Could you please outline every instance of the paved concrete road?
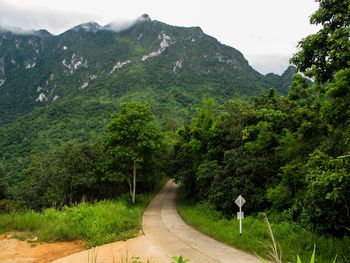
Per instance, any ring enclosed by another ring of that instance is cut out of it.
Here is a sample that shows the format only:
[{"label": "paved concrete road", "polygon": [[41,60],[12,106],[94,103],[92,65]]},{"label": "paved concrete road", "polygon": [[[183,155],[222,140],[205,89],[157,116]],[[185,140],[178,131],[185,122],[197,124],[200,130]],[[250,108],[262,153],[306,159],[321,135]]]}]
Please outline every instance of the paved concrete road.
[{"label": "paved concrete road", "polygon": [[153,263],[168,263],[172,262],[172,257],[183,255],[186,259],[190,259],[190,263],[215,263],[219,262],[228,263],[260,263],[261,261],[253,256],[225,245],[202,234],[185,224],[178,214],[176,208],[176,201],[178,186],[171,181],[169,181],[152,201],[143,216],[143,224],[142,224],[144,235],[125,241],[121,241],[108,244],[88,250],[83,251],[55,261],[58,263],[91,263],[89,262],[104,263],[119,262],[122,258],[137,256],[144,262],[148,260]]},{"label": "paved concrete road", "polygon": [[256,257],[223,244],[204,235],[185,224],[178,214],[176,208],[176,202],[177,192],[179,187],[173,181],[169,181],[157,195],[150,204],[143,216],[142,228],[145,235],[154,245],[158,246],[163,253],[168,257],[178,256],[183,255],[185,259],[190,259],[190,263],[212,263],[216,262],[229,263],[261,263],[261,261]]}]

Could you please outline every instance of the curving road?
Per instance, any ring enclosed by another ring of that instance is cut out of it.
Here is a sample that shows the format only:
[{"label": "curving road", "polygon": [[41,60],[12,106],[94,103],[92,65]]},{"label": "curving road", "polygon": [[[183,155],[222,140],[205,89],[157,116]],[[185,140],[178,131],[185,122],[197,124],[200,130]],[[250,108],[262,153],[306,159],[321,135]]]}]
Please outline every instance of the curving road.
[{"label": "curving road", "polygon": [[177,213],[176,204],[177,193],[179,186],[170,180],[154,198],[145,212],[143,216],[142,225],[143,231],[146,237],[168,257],[178,256],[183,255],[185,259],[190,259],[190,263],[212,263],[216,262],[229,263],[256,263],[261,262],[258,258],[236,249],[223,244],[202,234],[186,224]]},{"label": "curving road", "polygon": [[122,259],[138,256],[143,263],[148,260],[153,263],[168,263],[173,262],[172,257],[183,255],[185,259],[190,259],[190,263],[259,263],[261,262],[258,258],[223,244],[200,233],[184,223],[178,214],[176,208],[176,201],[178,186],[170,180],[162,189],[151,202],[143,215],[142,226],[144,235],[125,241],[116,242],[80,252],[57,260],[56,263],[87,263],[94,262],[99,263],[126,262]]}]

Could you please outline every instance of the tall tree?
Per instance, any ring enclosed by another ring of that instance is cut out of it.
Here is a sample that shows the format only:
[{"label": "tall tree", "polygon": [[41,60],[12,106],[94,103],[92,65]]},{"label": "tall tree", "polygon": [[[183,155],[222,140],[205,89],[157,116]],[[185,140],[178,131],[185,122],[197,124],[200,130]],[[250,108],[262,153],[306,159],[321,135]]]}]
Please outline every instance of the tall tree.
[{"label": "tall tree", "polygon": [[349,119],[350,89],[350,0],[315,0],[320,3],[319,9],[311,16],[310,23],[322,26],[320,30],[315,34],[310,35],[299,42],[300,50],[290,61],[297,66],[298,70],[313,78],[316,83],[312,87],[316,92],[303,85],[300,76],[293,83],[294,90],[288,98],[295,102],[299,101],[299,106],[298,112],[308,112],[301,125],[294,137],[305,145],[303,148],[313,150],[313,154],[309,153],[308,161],[302,165],[291,162],[282,168],[282,182],[288,187],[290,180],[285,180],[296,172],[303,175],[305,191],[303,199],[303,206],[300,210],[300,217],[304,216],[317,229],[335,234],[344,235],[345,231],[341,226],[349,224],[349,200],[350,192],[348,186],[350,182],[349,169],[349,145],[350,123]]},{"label": "tall tree", "polygon": [[39,209],[54,205],[71,205],[75,202],[80,202],[82,199],[95,197],[94,189],[96,186],[98,178],[96,175],[97,163],[102,154],[100,147],[84,143],[76,145],[69,143],[56,151],[44,156],[31,156],[32,160],[26,169],[23,169],[19,176],[23,180],[13,188],[12,193],[15,199],[22,201],[30,208]]},{"label": "tall tree", "polygon": [[6,175],[3,169],[0,166],[0,199],[2,199],[6,197],[7,185],[5,177]]},{"label": "tall tree", "polygon": [[350,55],[350,4],[349,0],[316,0],[320,5],[318,10],[310,17],[310,24],[321,25],[322,27],[316,34],[312,34],[303,39],[299,43],[300,50],[290,61],[297,66],[298,70],[305,73],[309,76],[315,78],[316,82],[324,83],[333,79],[335,72],[349,67]]},{"label": "tall tree", "polygon": [[137,169],[154,157],[155,151],[160,148],[160,134],[153,122],[154,117],[149,104],[140,104],[133,102],[128,103],[121,103],[120,108],[117,114],[112,114],[112,121],[106,126],[107,134],[104,138],[104,145],[107,153],[111,158],[109,161],[109,169],[111,171],[106,174],[107,179],[112,180],[122,181],[126,179],[128,183],[133,205],[135,202],[137,175]]}]

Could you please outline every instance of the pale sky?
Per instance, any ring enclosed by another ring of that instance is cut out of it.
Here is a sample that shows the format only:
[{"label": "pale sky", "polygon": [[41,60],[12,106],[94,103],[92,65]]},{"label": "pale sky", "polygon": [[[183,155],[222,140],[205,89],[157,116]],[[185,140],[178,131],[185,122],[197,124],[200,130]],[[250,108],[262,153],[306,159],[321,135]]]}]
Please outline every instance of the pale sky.
[{"label": "pale sky", "polygon": [[304,37],[318,31],[317,27],[309,24],[309,16],[318,9],[318,4],[313,0],[186,0],[167,1],[153,0],[127,0],[123,1],[115,0],[0,0],[0,25],[4,27],[19,27],[25,30],[38,29],[45,29],[54,34],[59,34],[78,24],[91,21],[104,25],[114,21],[122,23],[133,20],[145,13],[149,15],[152,20],[157,20],[171,25],[188,27],[199,26],[207,34],[216,38],[222,43],[233,47],[241,51],[251,66],[263,74],[271,72],[281,74],[288,67],[289,59],[297,50],[297,43]]}]

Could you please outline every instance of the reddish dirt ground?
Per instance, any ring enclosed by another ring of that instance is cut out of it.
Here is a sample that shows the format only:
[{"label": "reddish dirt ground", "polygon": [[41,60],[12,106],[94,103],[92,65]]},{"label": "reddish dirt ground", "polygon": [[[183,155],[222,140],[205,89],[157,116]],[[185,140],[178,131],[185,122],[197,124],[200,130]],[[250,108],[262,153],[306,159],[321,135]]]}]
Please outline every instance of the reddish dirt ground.
[{"label": "reddish dirt ground", "polygon": [[25,241],[21,241],[17,239],[13,238],[13,234],[5,234],[0,236],[0,263],[27,263],[31,262],[40,263],[47,263],[55,260],[84,250],[84,243],[81,241],[64,242],[44,243],[34,243]]}]

